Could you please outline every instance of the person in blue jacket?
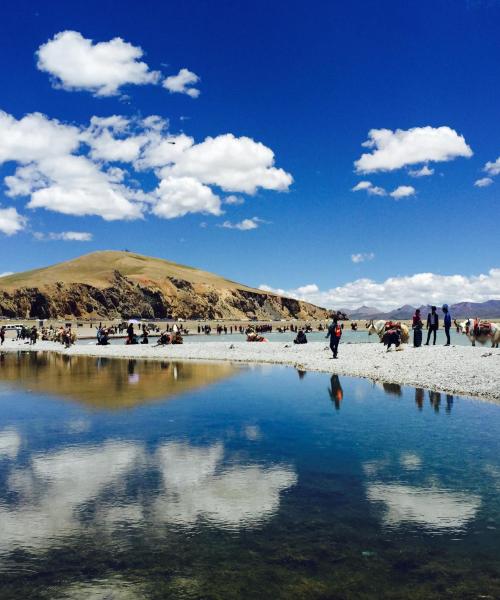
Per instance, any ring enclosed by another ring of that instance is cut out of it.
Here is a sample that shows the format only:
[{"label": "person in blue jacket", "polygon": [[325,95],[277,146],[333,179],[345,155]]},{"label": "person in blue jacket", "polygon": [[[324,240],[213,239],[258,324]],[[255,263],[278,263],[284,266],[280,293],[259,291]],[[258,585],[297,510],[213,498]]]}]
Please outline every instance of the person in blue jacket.
[{"label": "person in blue jacket", "polygon": [[448,305],[444,304],[442,307],[442,310],[444,314],[444,327],[446,338],[446,342],[445,346],[450,346],[450,331],[452,323],[452,319],[450,314]]}]

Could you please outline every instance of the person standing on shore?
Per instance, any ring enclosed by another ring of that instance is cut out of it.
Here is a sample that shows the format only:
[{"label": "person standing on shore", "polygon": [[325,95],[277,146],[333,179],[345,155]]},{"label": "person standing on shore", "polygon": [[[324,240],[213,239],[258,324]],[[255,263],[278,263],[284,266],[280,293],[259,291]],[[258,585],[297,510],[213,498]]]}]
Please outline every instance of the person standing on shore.
[{"label": "person standing on shore", "polygon": [[338,348],[342,334],[342,329],[338,323],[338,316],[334,314],[333,319],[331,324],[330,324],[326,338],[330,337],[330,348],[333,354],[333,359],[337,359],[338,352]]},{"label": "person standing on shore", "polygon": [[5,340],[6,328],[7,327],[3,326],[0,329],[0,345],[3,345]]},{"label": "person standing on shore", "polygon": [[422,343],[422,332],[423,324],[420,313],[420,309],[416,309],[415,313],[413,317],[412,327],[413,331],[413,343],[414,347],[420,347]]},{"label": "person standing on shore", "polygon": [[437,344],[436,343],[436,335],[439,328],[439,319],[438,315],[436,311],[436,306],[431,306],[431,313],[428,314],[427,321],[427,328],[428,332],[427,339],[425,345],[429,345],[430,337],[433,332],[433,345]]},{"label": "person standing on shore", "polygon": [[446,338],[446,342],[445,346],[450,346],[451,341],[450,338],[450,332],[452,321],[448,306],[449,305],[445,304],[442,306],[442,310],[444,314],[444,327]]}]

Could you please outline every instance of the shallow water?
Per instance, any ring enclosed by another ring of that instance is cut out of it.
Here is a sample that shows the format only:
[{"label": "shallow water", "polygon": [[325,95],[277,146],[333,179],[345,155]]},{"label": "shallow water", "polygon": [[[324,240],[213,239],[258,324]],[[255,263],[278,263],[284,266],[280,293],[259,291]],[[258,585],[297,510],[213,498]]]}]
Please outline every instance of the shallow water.
[{"label": "shallow water", "polygon": [[[217,332],[210,335],[190,335],[184,336],[184,343],[215,342],[240,342],[245,341],[246,336],[238,333],[217,335]],[[369,336],[366,331],[360,331],[354,332],[345,328],[342,338],[342,343],[379,343],[378,337],[374,335]],[[269,341],[274,342],[292,343],[297,334],[289,332],[281,333],[272,332],[263,334]],[[468,338],[464,335],[451,331],[450,336],[452,345],[470,345]],[[327,334],[320,332],[307,333],[307,337],[310,342],[322,342],[327,343],[325,336]],[[444,331],[438,331],[436,344],[443,346],[446,342]],[[121,345],[124,344],[124,338],[112,338],[109,343]],[[82,339],[77,341],[78,344],[95,344],[95,340]],[[150,336],[150,343],[155,344],[158,337]],[[427,341],[425,330],[423,342]],[[409,343],[412,343],[412,337]]]},{"label": "shallow water", "polygon": [[365,380],[300,372],[290,368],[108,360],[26,353],[2,357],[0,369],[0,598],[82,599],[195,598],[500,598],[500,406],[394,385],[375,385]]}]

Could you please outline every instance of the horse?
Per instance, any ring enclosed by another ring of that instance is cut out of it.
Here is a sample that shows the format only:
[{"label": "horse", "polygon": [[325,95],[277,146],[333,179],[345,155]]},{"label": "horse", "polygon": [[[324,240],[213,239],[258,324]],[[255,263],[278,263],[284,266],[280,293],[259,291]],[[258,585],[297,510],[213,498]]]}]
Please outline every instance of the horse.
[{"label": "horse", "polygon": [[474,347],[476,345],[476,341],[484,345],[488,340],[491,340],[491,348],[499,348],[500,340],[500,327],[497,323],[475,320],[470,318],[458,324],[458,326],[462,333],[466,335]]},{"label": "horse", "polygon": [[365,324],[368,331],[368,335],[377,334],[381,342],[382,342],[384,334],[386,333],[386,327],[390,322],[394,325],[398,325],[401,330],[401,343],[408,343],[410,335],[409,334],[409,328],[405,324],[397,323],[393,323],[389,321],[381,320],[373,321],[373,319]]}]

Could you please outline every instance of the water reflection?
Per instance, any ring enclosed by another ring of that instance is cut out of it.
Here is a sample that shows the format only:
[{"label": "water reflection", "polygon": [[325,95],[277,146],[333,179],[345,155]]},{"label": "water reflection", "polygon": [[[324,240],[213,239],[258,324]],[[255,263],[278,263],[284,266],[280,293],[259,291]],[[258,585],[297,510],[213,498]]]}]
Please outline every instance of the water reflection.
[{"label": "water reflection", "polygon": [[[151,451],[142,443],[112,440],[96,446],[80,445],[53,452],[31,454],[25,467],[12,465],[5,475],[6,484],[0,497],[0,552],[5,553],[21,547],[32,552],[59,544],[62,538],[77,535],[90,527],[104,526],[111,531],[125,524],[129,527],[150,526],[156,528],[163,523],[193,527],[201,518],[223,528],[257,527],[273,516],[280,506],[280,494],[297,483],[297,477],[292,467],[285,465],[265,465],[234,462],[225,466],[227,455],[222,442],[198,448],[185,442],[168,442]],[[127,486],[134,477],[142,479],[141,493],[136,497],[127,492]],[[158,474],[162,483],[157,489],[153,484]],[[12,438],[16,432],[11,431],[7,434]]]},{"label": "water reflection", "polygon": [[114,359],[82,357],[71,357],[48,353],[20,353],[0,363],[0,382],[6,382],[13,386],[72,399],[100,409],[118,409],[132,406],[156,399],[163,399],[202,387],[232,376],[237,372],[237,368],[228,363],[203,364],[199,363],[183,363],[151,361],[140,361],[140,369],[136,360],[129,361]]},{"label": "water reflection", "polygon": [[330,398],[333,403],[336,410],[339,410],[343,399],[343,389],[341,385],[340,380],[338,375],[335,374],[330,377],[330,386],[328,390]]}]

